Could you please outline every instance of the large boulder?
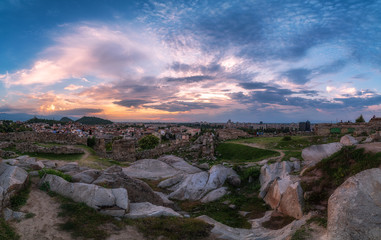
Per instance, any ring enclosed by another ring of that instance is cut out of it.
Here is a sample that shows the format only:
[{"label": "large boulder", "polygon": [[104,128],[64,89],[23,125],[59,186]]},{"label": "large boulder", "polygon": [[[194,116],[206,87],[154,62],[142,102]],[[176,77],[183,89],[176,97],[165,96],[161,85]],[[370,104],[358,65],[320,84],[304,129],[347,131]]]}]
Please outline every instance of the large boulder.
[{"label": "large boulder", "polygon": [[309,147],[302,150],[302,157],[304,160],[303,164],[309,167],[311,167],[315,165],[323,159],[328,157],[339,151],[340,151],[343,146],[341,143],[336,142],[334,143],[325,144],[317,145],[313,145]]},{"label": "large boulder", "polygon": [[5,163],[0,163],[0,209],[1,209],[9,204],[9,202],[10,198],[14,195],[21,189],[22,189],[28,177],[28,173],[26,171],[19,167],[15,166],[11,166]]},{"label": "large boulder", "polygon": [[181,215],[172,209],[166,207],[158,206],[152,204],[147,202],[143,202],[139,203],[131,203],[130,205],[130,209],[129,213],[125,215],[125,217],[130,218],[142,218],[151,217],[170,216],[181,217]]},{"label": "large boulder", "polygon": [[275,180],[271,185],[264,199],[264,201],[268,204],[273,208],[286,215],[299,219],[303,217],[303,208],[304,202],[303,195],[303,191],[300,185],[300,181],[294,177],[288,175],[283,178]]},{"label": "large boulder", "polygon": [[36,158],[26,156],[22,156],[16,159],[19,161],[18,166],[26,170],[40,170],[44,168],[45,167],[43,163],[40,161],[36,161]]},{"label": "large boulder", "polygon": [[228,193],[228,189],[226,187],[223,187],[213,190],[204,196],[201,200],[202,203],[207,203],[215,201],[221,198]]},{"label": "large boulder", "polygon": [[286,161],[281,161],[283,162],[278,162],[271,164],[270,165],[266,164],[261,168],[260,181],[261,187],[259,195],[262,198],[264,198],[268,190],[268,189],[275,179],[280,178],[282,178],[290,174],[291,172],[300,170],[300,162],[298,161],[292,161],[294,162]]},{"label": "large boulder", "polygon": [[329,240],[340,240],[353,239],[362,240],[369,239],[373,240],[380,239],[381,233],[381,169],[377,168],[373,168],[359,173],[349,178],[340,186],[336,189],[329,199],[328,204],[328,222],[327,226]]},{"label": "large boulder", "polygon": [[155,159],[143,159],[135,162],[129,167],[123,169],[123,172],[130,177],[147,179],[156,180],[162,179],[174,176],[180,172],[174,168],[166,163],[163,162]]},{"label": "large boulder", "polygon": [[93,182],[101,175],[101,171],[92,169],[88,170],[87,170],[78,173],[73,176],[72,177],[73,182],[78,182],[87,183],[89,184]]},{"label": "large boulder", "polygon": [[209,192],[218,188],[222,187],[226,180],[239,186],[240,179],[236,172],[233,169],[225,167],[221,165],[215,165],[207,172],[199,172],[194,174],[190,174],[174,179],[169,179],[165,180],[164,184],[160,182],[159,186],[164,186],[169,185],[179,180],[179,182],[168,189],[173,192],[169,196],[170,199],[185,200],[199,200]]},{"label": "large boulder", "polygon": [[358,142],[355,138],[350,135],[346,135],[342,137],[341,136],[340,143],[345,146],[350,146],[358,144]]},{"label": "large boulder", "polygon": [[128,192],[130,202],[149,202],[156,205],[162,205],[164,204],[161,198],[156,194],[154,192],[148,184],[138,179],[130,177],[123,173],[122,168],[115,166],[105,170],[93,183],[100,186],[106,186],[112,188],[125,188]]},{"label": "large boulder", "polygon": [[182,171],[185,173],[191,174],[200,172],[202,171],[198,168],[193,166],[188,163],[183,159],[173,155],[166,155],[156,159],[163,162],[169,165],[177,170]]},{"label": "large boulder", "polygon": [[93,208],[98,210],[110,208],[123,210],[126,212],[129,208],[129,202],[128,197],[127,190],[123,188],[118,188],[110,189],[101,187],[93,184],[77,183],[71,183],[58,176],[54,175],[47,174],[41,179],[40,184],[48,183],[51,191],[55,192],[59,194],[72,199],[77,202],[84,202],[89,206]]}]

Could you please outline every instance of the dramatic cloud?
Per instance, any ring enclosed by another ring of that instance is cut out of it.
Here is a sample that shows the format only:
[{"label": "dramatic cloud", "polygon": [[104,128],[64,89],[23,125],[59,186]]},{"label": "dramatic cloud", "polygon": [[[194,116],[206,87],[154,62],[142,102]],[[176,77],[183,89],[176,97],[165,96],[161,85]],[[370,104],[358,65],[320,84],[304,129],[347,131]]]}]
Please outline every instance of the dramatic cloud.
[{"label": "dramatic cloud", "polygon": [[115,104],[116,104],[127,107],[138,107],[144,104],[151,103],[153,102],[151,101],[150,101],[139,99],[128,99],[130,100],[125,100],[113,102]]},{"label": "dramatic cloud", "polygon": [[72,109],[56,111],[53,113],[59,115],[79,116],[83,116],[89,114],[95,113],[99,113],[103,111],[102,109],[98,109],[82,108],[74,108],[76,109]]}]

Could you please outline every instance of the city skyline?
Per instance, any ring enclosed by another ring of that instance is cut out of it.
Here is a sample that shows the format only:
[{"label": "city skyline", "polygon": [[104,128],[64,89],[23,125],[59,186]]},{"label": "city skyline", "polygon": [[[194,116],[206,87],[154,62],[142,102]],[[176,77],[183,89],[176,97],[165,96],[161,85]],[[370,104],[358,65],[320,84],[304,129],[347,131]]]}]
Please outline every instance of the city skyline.
[{"label": "city skyline", "polygon": [[80,117],[84,115],[105,118],[119,122],[154,121],[167,122],[226,122],[229,118],[236,122],[297,122],[309,120],[313,122],[353,121],[362,113],[367,121],[374,115],[381,116],[381,1],[320,1],[314,0],[301,2],[285,1],[107,1],[79,1],[7,0],[0,3],[0,72],[0,113],[10,114],[23,113],[31,115]]}]

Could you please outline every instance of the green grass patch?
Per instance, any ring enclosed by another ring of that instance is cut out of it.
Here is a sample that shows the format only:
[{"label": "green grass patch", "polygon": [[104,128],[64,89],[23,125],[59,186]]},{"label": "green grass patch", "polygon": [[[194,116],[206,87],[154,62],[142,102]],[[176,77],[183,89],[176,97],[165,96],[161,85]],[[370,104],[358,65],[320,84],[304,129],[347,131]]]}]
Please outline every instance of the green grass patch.
[{"label": "green grass patch", "polygon": [[295,232],[291,238],[291,240],[309,240],[310,238],[310,234],[308,232],[306,227],[304,226],[303,226]]},{"label": "green grass patch", "polygon": [[308,224],[313,223],[315,223],[322,227],[327,228],[327,216],[315,216],[311,218],[307,221]]},{"label": "green grass patch", "polygon": [[334,135],[329,136],[294,136],[290,137],[291,139],[283,137],[257,137],[245,139],[241,139],[229,141],[229,142],[234,143],[251,143],[258,144],[268,149],[291,150],[301,150],[312,145],[323,144],[340,141],[340,136]]},{"label": "green grass patch", "polygon": [[15,211],[21,210],[20,209],[21,207],[25,205],[28,199],[30,191],[31,183],[31,182],[29,179],[24,187],[24,188],[15,195],[10,198],[10,208]]},{"label": "green grass patch", "polygon": [[125,222],[130,225],[136,226],[140,232],[150,239],[157,239],[161,236],[163,236],[170,240],[175,240],[179,239],[192,240],[202,239],[209,236],[212,226],[202,221],[197,219],[187,218],[165,217],[154,218],[153,216],[149,218],[137,219],[126,219]]},{"label": "green grass patch", "polygon": [[71,161],[75,161],[80,160],[83,155],[82,153],[80,154],[62,154],[44,153],[30,153],[26,152],[21,154],[27,155],[31,157],[35,157],[41,159],[56,160]]},{"label": "green grass patch", "polygon": [[69,182],[72,182],[72,176],[69,175],[57,170],[51,169],[43,169],[38,171],[39,177],[41,178],[46,174],[50,174],[58,176],[64,179]]},{"label": "green grass patch", "polygon": [[3,240],[16,240],[20,239],[20,237],[10,225],[1,217],[0,218],[0,239]]},{"label": "green grass patch", "polygon": [[272,157],[275,156],[279,156],[279,153],[274,151],[270,150],[261,149],[234,143],[221,143],[216,147],[217,157],[220,160],[225,160],[233,162],[254,162],[262,160],[266,158]]},{"label": "green grass patch", "polygon": [[36,214],[30,212],[26,214],[25,217],[27,219],[32,218],[36,216]]},{"label": "green grass patch", "polygon": [[282,161],[289,161],[291,157],[298,158],[296,159],[302,160],[301,153],[301,151],[296,151],[286,150],[284,151],[285,155],[281,160]]}]

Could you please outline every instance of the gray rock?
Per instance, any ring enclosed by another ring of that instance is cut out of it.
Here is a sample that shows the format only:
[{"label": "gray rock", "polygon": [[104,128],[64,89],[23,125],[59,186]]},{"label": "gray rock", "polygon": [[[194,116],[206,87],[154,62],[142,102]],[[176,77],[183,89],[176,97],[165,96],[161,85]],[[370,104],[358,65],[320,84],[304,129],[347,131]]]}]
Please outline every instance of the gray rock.
[{"label": "gray rock", "polygon": [[373,240],[380,239],[381,233],[381,169],[376,168],[363,171],[347,179],[342,185],[338,187],[330,197],[328,203],[328,220],[327,227],[329,240],[344,240],[348,239],[367,240]]},{"label": "gray rock", "polygon": [[147,202],[142,202],[140,203],[131,203],[130,205],[130,209],[129,213],[125,215],[125,217],[134,219],[139,218],[153,217],[168,216],[182,217],[181,215],[170,208],[159,206],[157,206]]},{"label": "gray rock", "polygon": [[75,174],[72,178],[73,182],[76,182],[89,183],[89,184],[93,182],[101,175],[101,171],[92,169],[88,170],[86,170],[82,172]]},{"label": "gray rock", "polygon": [[201,172],[201,170],[200,169],[189,164],[183,159],[173,155],[166,155],[156,159],[158,160],[168,164],[169,165],[175,169],[181,171],[185,173],[191,174]]},{"label": "gray rock", "polygon": [[92,183],[101,186],[106,186],[112,188],[125,188],[128,192],[128,197],[131,202],[149,202],[156,205],[163,205],[162,199],[157,195],[153,191],[148,184],[138,179],[132,178],[126,175],[120,170],[113,173],[104,172]]},{"label": "gray rock", "polygon": [[6,163],[12,166],[15,166],[19,164],[19,161],[15,159],[5,159],[1,161],[4,163]]},{"label": "gray rock", "polygon": [[89,206],[95,209],[109,208],[122,209],[127,212],[129,206],[128,197],[126,189],[121,188],[115,189],[107,189],[93,184],[77,183],[71,183],[66,181],[60,177],[53,175],[47,174],[41,179],[40,184],[47,182],[48,184],[49,182],[50,190],[64,196],[72,199],[77,202],[84,202]]},{"label": "gray rock", "polygon": [[155,191],[154,193],[159,196],[162,200],[165,206],[173,206],[174,202],[168,199],[168,196],[165,194],[164,193]]},{"label": "gray rock", "polygon": [[203,163],[197,166],[200,167],[198,168],[205,170],[209,170],[210,168],[209,164],[207,163]]},{"label": "gray rock", "polygon": [[23,157],[19,159],[19,163],[18,166],[26,170],[40,170],[44,168],[45,167],[43,163],[40,161],[36,161],[36,158],[32,158],[24,156]]},{"label": "gray rock", "polygon": [[62,166],[56,169],[62,172],[80,172],[79,166],[77,162],[73,162]]},{"label": "gray rock", "polygon": [[43,160],[42,162],[45,166],[45,168],[48,168],[53,169],[57,167],[55,166],[57,166],[55,162],[48,160]]},{"label": "gray rock", "polygon": [[24,185],[28,177],[28,173],[26,171],[19,167],[15,166],[11,166],[5,163],[0,163],[0,209],[5,206],[9,203],[9,199],[19,191]]},{"label": "gray rock", "polygon": [[3,214],[5,221],[9,221],[14,220],[19,221],[25,218],[26,214],[26,213],[14,211],[8,208],[6,208],[3,210]]},{"label": "gray rock", "polygon": [[178,175],[171,178],[169,178],[165,180],[164,180],[158,184],[158,187],[163,188],[167,188],[179,183],[180,182],[185,178],[185,175],[181,174]]},{"label": "gray rock", "polygon": [[284,161],[280,162],[277,162],[269,165],[265,164],[261,169],[260,179],[261,187],[259,195],[263,199],[267,193],[268,189],[275,179],[282,178],[283,178],[290,174],[291,172],[300,170],[300,165],[299,161],[290,162],[288,161]]},{"label": "gray rock", "polygon": [[219,199],[228,193],[227,189],[226,187],[223,187],[216,189],[210,192],[201,199],[202,204],[203,203],[206,203],[215,201]]},{"label": "gray rock", "polygon": [[154,159],[143,159],[135,162],[129,167],[123,169],[123,172],[130,177],[147,179],[156,180],[176,176],[179,172],[179,171],[168,164],[158,160]]},{"label": "gray rock", "polygon": [[29,176],[34,176],[32,177],[38,176],[39,176],[39,175],[38,171],[31,171],[30,173],[29,171]]},{"label": "gray rock", "polygon": [[358,142],[355,138],[350,135],[346,135],[342,137],[341,136],[340,142],[342,145],[347,146],[352,146],[358,144]]},{"label": "gray rock", "polygon": [[302,157],[304,160],[303,164],[308,167],[311,167],[315,165],[323,159],[328,157],[341,150],[341,149],[343,145],[340,143],[328,143],[330,144],[314,145],[313,145],[309,147],[302,150]]}]

